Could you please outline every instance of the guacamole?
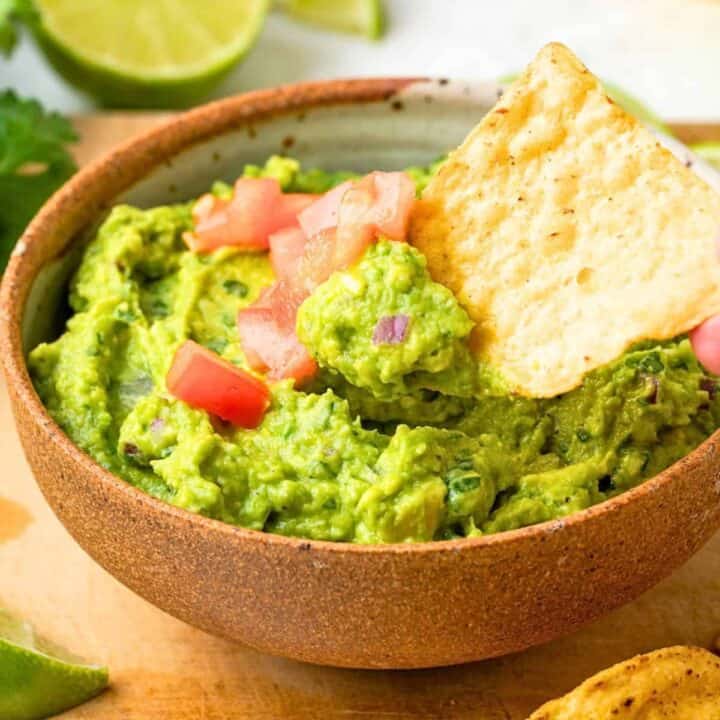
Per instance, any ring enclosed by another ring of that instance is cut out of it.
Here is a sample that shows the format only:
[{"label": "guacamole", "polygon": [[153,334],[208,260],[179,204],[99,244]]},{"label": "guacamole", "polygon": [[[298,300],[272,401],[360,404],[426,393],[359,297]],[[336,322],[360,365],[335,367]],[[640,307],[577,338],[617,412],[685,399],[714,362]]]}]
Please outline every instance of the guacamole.
[{"label": "guacamole", "polygon": [[[69,301],[73,313],[62,336],[31,351],[29,363],[36,390],[52,415],[73,441],[105,467],[140,489],[173,505],[242,527],[314,539],[365,543],[423,541],[475,536],[512,529],[567,515],[631,488],[688,453],[720,426],[720,405],[715,378],[704,373],[686,339],[639,345],[611,364],[589,374],[580,388],[553,399],[535,400],[503,394],[476,363],[467,346],[472,323],[450,291],[430,278],[423,255],[409,244],[379,240],[350,269],[333,274],[300,306],[296,332],[321,368],[313,383],[299,391],[290,379],[271,384],[271,406],[256,430],[237,428],[171,397],[164,381],[177,347],[192,339],[238,367],[248,368],[236,324],[238,312],[253,303],[274,278],[267,255],[224,248],[205,255],[189,252],[181,236],[192,227],[191,204],[143,209],[115,206],[90,243],[70,286]],[[353,176],[301,168],[295,160],[274,157],[262,167],[246,166],[247,177],[275,177],[288,192],[322,192]],[[408,171],[420,188],[436,166]],[[231,188],[217,182],[212,191],[222,198]]]}]

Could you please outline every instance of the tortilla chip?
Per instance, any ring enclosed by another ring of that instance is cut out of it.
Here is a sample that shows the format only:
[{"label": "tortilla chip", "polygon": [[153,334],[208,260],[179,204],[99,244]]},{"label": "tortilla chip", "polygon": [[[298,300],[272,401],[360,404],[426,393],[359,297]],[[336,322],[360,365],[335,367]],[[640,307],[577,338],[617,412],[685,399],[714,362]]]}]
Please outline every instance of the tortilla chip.
[{"label": "tortilla chip", "polygon": [[618,718],[625,720],[717,720],[720,712],[720,658],[701,648],[677,646],[638,656],[598,673],[561,698],[550,701],[534,712],[527,720],[614,720]]},{"label": "tortilla chip", "polygon": [[472,343],[477,354],[506,379],[511,389],[527,396],[551,397],[579,386],[586,373],[617,358],[632,344],[643,339],[666,339],[682,334],[720,310],[720,267],[715,244],[720,235],[720,197],[660,144],[653,134],[609,99],[598,80],[561,44],[549,44],[430,181],[415,211],[411,229],[412,242],[426,255],[433,278],[451,288],[477,325]]}]

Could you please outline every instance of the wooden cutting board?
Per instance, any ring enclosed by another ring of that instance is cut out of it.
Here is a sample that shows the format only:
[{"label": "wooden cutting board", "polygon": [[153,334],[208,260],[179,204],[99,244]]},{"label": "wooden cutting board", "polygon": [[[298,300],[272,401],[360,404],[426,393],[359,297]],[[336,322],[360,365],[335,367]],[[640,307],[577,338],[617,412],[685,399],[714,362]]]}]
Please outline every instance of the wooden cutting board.
[{"label": "wooden cutting board", "polygon": [[[521,720],[546,699],[563,693],[597,670],[637,653],[680,642],[710,647],[720,632],[720,534],[679,571],[633,603],[569,637],[511,657],[446,669],[396,672],[352,671],[310,666],[265,655],[210,636],[164,614],[121,585],[97,565],[74,543],[43,501],[25,461],[15,433],[4,385],[0,383],[0,603],[34,621],[39,631],[92,660],[110,665],[112,687],[101,697],[61,716],[68,719],[140,720]],[[158,121],[161,115],[122,115],[78,117],[77,126],[84,138],[76,153],[82,163],[123,138]],[[720,125],[677,126],[680,136],[689,139],[720,139]]]}]

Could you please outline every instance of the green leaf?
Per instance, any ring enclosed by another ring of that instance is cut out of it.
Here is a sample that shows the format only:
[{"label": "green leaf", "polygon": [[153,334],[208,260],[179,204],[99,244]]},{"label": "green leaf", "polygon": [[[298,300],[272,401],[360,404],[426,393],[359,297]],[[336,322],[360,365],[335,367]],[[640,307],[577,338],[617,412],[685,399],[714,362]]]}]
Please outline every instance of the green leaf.
[{"label": "green leaf", "polygon": [[77,168],[67,148],[68,144],[78,139],[68,120],[57,113],[45,111],[36,100],[19,98],[12,90],[0,94],[0,271],[4,268],[12,248],[30,220],[45,201]]}]

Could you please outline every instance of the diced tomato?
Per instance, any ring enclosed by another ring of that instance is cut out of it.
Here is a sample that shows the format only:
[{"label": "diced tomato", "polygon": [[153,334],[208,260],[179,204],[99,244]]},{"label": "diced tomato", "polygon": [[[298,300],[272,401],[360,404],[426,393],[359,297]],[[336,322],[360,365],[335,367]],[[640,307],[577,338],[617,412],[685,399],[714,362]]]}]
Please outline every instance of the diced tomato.
[{"label": "diced tomato", "polygon": [[347,268],[359,259],[364,251],[372,241],[372,234],[368,232],[367,227],[362,227],[353,232],[349,232],[346,227],[342,242],[338,239],[341,235],[341,228],[335,229],[328,229],[309,239],[306,244],[304,254],[297,266],[296,275],[293,282],[299,291],[309,294],[319,285],[329,278],[333,272]]},{"label": "diced tomato", "polygon": [[716,315],[703,322],[689,333],[689,336],[693,350],[698,360],[702,366],[710,372],[716,375],[720,375],[720,315]]},{"label": "diced tomato", "polygon": [[298,339],[295,330],[297,310],[306,296],[297,292],[285,283],[277,282],[262,294],[253,305],[240,311],[238,317],[238,324],[243,350],[253,369],[267,373],[270,379],[293,378],[300,383],[311,378],[317,370],[317,365],[307,350]]},{"label": "diced tomato", "polygon": [[382,235],[397,241],[403,241],[406,237],[410,214],[415,198],[415,184],[404,172],[373,172],[358,181],[343,197],[339,213],[339,228],[346,226],[350,229],[370,226],[374,236]]},{"label": "diced tomato", "polygon": [[313,203],[319,197],[313,194],[295,193],[283,194],[277,180],[269,178],[241,178],[236,181],[231,199],[222,199],[209,195],[202,196],[193,207],[194,232],[184,234],[184,239],[190,248],[197,252],[208,252],[223,246],[236,246],[248,249],[262,250],[267,248],[269,235],[287,226],[297,226],[297,214]]},{"label": "diced tomato", "polygon": [[283,193],[281,197],[273,224],[276,225],[273,232],[280,230],[288,226],[298,226],[298,215],[323,196],[309,193]]},{"label": "diced tomato", "polygon": [[205,221],[212,215],[218,213],[227,206],[228,201],[220,198],[210,193],[206,193],[199,198],[195,203],[192,210],[192,217],[195,224]]},{"label": "diced tomato", "polygon": [[377,237],[377,230],[375,220],[376,192],[372,174],[361,180],[344,195],[341,205],[337,230],[335,260],[333,270],[342,269],[349,267],[360,258],[366,249]]},{"label": "diced tomato", "polygon": [[307,239],[301,228],[297,226],[291,226],[272,234],[269,239],[270,259],[273,270],[277,279],[290,283],[295,282],[302,261]]},{"label": "diced tomato", "polygon": [[404,172],[374,172],[355,182],[349,181],[332,190],[298,215],[298,221],[309,239],[306,248],[305,257],[300,268],[299,285],[310,292],[335,271],[349,267],[361,257],[367,247],[381,234],[398,241],[406,237],[410,214],[415,198],[415,185]]},{"label": "diced tomato", "polygon": [[270,403],[270,395],[266,384],[249,373],[224,360],[211,351],[192,341],[187,341],[177,350],[166,379],[167,390],[175,397],[198,409],[202,409],[227,421],[244,428],[254,428],[259,425]]},{"label": "diced tomato", "polygon": [[338,215],[341,202],[345,193],[354,185],[353,181],[346,181],[326,193],[297,215],[298,221],[306,236],[310,237],[337,226],[338,222]]},{"label": "diced tomato", "polygon": [[[192,211],[192,216],[194,223],[196,229],[199,226],[207,226],[213,224],[222,225],[225,217],[228,200],[221,199],[209,193],[201,196],[194,205]],[[194,232],[184,232],[183,239],[191,250],[198,252],[202,252],[204,241]]]},{"label": "diced tomato", "polygon": [[228,200],[214,198],[213,202],[206,200],[207,196],[203,196],[193,208],[194,231],[184,239],[195,252],[208,252],[224,246],[234,246],[258,250],[266,249],[268,236],[272,227],[272,218],[279,205],[282,193],[277,180],[265,178],[240,178],[235,184],[232,197]]},{"label": "diced tomato", "polygon": [[[381,234],[397,240],[404,239],[411,211],[415,198],[415,185],[405,173],[385,173],[375,172],[343,189],[339,207],[330,216],[326,215],[327,222],[316,224],[325,228],[311,235],[306,245],[305,254],[298,273],[298,285],[306,291],[310,292],[334,272],[349,267],[359,259],[370,244]],[[331,219],[337,219],[337,228],[327,227]],[[312,212],[322,201],[310,206],[304,213]],[[298,219],[303,224],[303,212]]]},{"label": "diced tomato", "polygon": [[310,238],[306,243],[304,255],[298,264],[297,273],[293,285],[297,288],[297,292],[309,295],[319,285],[327,279],[337,267],[335,255],[337,248],[337,231],[334,227],[323,231]]},{"label": "diced tomato", "polygon": [[[251,306],[240,311],[238,321],[243,349],[249,362],[254,369],[265,372],[273,379],[292,377],[301,382],[313,376],[318,367],[305,347],[299,342],[295,330],[297,311],[302,301],[334,272],[349,267],[360,258],[367,247],[381,234],[396,240],[405,239],[410,212],[415,198],[415,185],[405,173],[382,173],[376,172],[356,182],[345,182],[308,205],[297,214],[298,227],[289,223],[269,238],[271,261],[278,281]],[[288,203],[306,204],[307,199],[293,198]]]},{"label": "diced tomato", "polygon": [[405,172],[373,172],[367,177],[372,179],[375,191],[375,201],[371,211],[371,219],[378,233],[398,242],[406,239],[411,210],[416,198],[416,191],[415,184]]}]

